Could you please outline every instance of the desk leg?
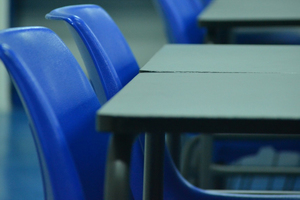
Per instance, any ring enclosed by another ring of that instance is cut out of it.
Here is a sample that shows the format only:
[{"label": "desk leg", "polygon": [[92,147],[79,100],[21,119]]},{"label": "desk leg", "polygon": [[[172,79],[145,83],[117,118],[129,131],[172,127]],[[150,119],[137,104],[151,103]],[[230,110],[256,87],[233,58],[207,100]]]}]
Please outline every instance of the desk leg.
[{"label": "desk leg", "polygon": [[146,136],[145,140],[145,144],[144,177],[144,183],[143,200],[162,200],[163,198],[163,178],[164,162],[165,140],[165,134],[163,133],[147,133]]},{"label": "desk leg", "polygon": [[211,28],[209,29],[208,30],[208,41],[214,44],[226,44],[230,43],[231,40],[230,35],[230,30],[225,28],[218,28],[220,29],[215,28]]},{"label": "desk leg", "polygon": [[221,28],[217,30],[216,36],[217,44],[228,44],[230,40],[230,33],[229,29],[223,28]]},{"label": "desk leg", "polygon": [[110,143],[108,156],[106,168],[105,187],[105,200],[130,200],[131,198],[130,181],[129,177],[130,169],[130,160],[132,145],[136,135],[124,134],[113,134]]},{"label": "desk leg", "polygon": [[212,163],[213,142],[213,135],[211,134],[202,133],[200,136],[201,140],[200,146],[201,150],[200,155],[200,166],[199,170],[200,182],[200,188],[205,189],[213,189],[212,177],[211,174],[210,167]]}]

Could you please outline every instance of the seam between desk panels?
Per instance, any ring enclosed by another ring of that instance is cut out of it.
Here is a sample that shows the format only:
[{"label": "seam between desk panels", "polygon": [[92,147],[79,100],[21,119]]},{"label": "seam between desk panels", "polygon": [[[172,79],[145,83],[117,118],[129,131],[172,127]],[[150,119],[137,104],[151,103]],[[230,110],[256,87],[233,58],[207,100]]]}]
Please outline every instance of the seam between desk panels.
[{"label": "seam between desk panels", "polygon": [[218,74],[216,73],[223,74],[292,74],[296,75],[300,73],[294,72],[229,72],[213,71],[150,71],[146,70],[144,71],[140,71],[140,73],[197,73],[202,74],[213,73]]}]

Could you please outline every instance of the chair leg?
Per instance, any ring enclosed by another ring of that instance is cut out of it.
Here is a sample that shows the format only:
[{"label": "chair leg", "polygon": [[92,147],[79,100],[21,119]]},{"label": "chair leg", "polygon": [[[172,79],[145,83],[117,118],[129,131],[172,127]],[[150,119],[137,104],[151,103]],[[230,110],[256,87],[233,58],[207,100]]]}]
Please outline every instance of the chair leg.
[{"label": "chair leg", "polygon": [[105,187],[105,200],[119,200],[121,199],[126,200],[130,200],[131,198],[130,181],[129,177],[130,169],[130,161],[132,145],[136,135],[128,134],[113,134],[111,138],[106,168]]},{"label": "chair leg", "polygon": [[154,199],[158,200],[162,200],[163,198],[163,180],[164,162],[165,140],[165,134],[163,133],[146,133],[145,141],[145,145],[144,176],[144,177],[143,200],[152,200]]}]

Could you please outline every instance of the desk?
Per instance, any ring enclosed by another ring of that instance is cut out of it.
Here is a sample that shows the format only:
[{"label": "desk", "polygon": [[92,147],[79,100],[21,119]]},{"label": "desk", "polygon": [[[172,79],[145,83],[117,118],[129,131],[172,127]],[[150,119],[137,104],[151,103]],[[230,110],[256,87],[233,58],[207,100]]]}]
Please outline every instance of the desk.
[{"label": "desk", "polygon": [[240,27],[275,26],[300,26],[300,14],[299,9],[300,5],[300,1],[296,0],[250,0],[252,1],[244,0],[214,0],[198,17],[199,26],[207,27],[209,30],[209,35],[215,38],[212,39],[221,43],[228,41],[228,29],[236,27]]},{"label": "desk", "polygon": [[300,59],[300,46],[290,46],[286,45],[282,46],[270,45],[272,46],[264,45],[166,45],[154,55],[145,66],[141,68],[140,72],[145,73],[149,72],[170,73],[251,73],[300,73],[300,69],[299,65]]},{"label": "desk", "polygon": [[[163,158],[162,154],[164,146],[164,132],[171,132],[233,133],[300,133],[300,92],[299,88],[300,74],[269,74],[247,73],[140,73],[121,91],[99,110],[97,114],[97,127],[99,131],[112,131],[116,137],[128,138],[129,144],[132,136],[145,131],[154,138],[152,142],[157,146],[149,146],[150,153],[157,153],[160,160],[152,160],[157,167],[158,174],[154,171],[146,171],[146,178],[153,174],[158,178],[155,186],[162,191],[162,178]],[[113,174],[114,166],[125,166],[126,174],[123,180],[127,181],[126,189],[129,189],[128,169],[129,161],[125,159],[125,164],[120,160],[115,161],[115,165],[107,167],[109,175]],[[110,183],[110,192],[121,193],[120,186],[122,180],[111,180],[119,182]],[[131,145],[125,145],[122,149],[112,145],[109,151],[118,156],[117,151],[124,153]],[[162,199],[161,196],[156,196],[156,199]],[[162,195],[160,190],[157,194]]]},{"label": "desk", "polygon": [[104,131],[121,132],[124,130],[135,133],[146,132],[201,132],[214,133],[218,132],[237,133],[298,133],[300,130],[300,101],[299,103],[300,92],[299,88],[300,82],[300,74],[294,74],[216,74],[176,73],[172,74],[166,73],[142,73],[132,80],[132,82],[121,91],[98,112],[98,124],[99,131]]},{"label": "desk", "polygon": [[[280,45],[208,45],[166,45],[158,51],[140,71],[142,73],[147,73],[151,72],[160,73],[248,73],[281,74],[300,74],[300,69],[299,65],[300,59],[300,46]],[[200,158],[203,156],[201,167],[206,170],[201,170],[201,188],[208,189],[211,185],[211,176],[207,173],[211,164],[207,155],[211,155],[212,139],[212,135],[208,135],[201,134],[202,140],[208,146],[202,146]],[[169,149],[175,163],[179,163],[178,153],[180,150],[180,141],[178,135],[174,135],[168,134],[169,143]]]}]

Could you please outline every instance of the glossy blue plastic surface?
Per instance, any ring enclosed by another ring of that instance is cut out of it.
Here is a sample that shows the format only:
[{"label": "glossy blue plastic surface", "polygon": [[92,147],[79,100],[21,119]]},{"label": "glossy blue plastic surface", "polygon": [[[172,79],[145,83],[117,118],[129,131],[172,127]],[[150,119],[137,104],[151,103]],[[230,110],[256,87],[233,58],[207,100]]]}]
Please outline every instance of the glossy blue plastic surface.
[{"label": "glossy blue plastic surface", "polygon": [[5,30],[0,32],[0,57],[5,65],[16,87],[28,116],[39,157],[43,180],[46,199],[66,200],[67,199],[102,199],[103,195],[104,175],[109,134],[100,134],[95,131],[95,113],[100,108],[100,104],[88,80],[76,60],[68,49],[58,37],[51,30],[40,27],[32,27],[28,28],[18,28]]},{"label": "glossy blue plastic surface", "polygon": [[[112,97],[139,73],[139,68],[134,56],[131,51],[127,42],[118,27],[105,10],[96,5],[75,5],[55,9],[45,16],[47,19],[60,20],[64,20],[67,24],[74,38],[86,65],[88,72],[100,102],[104,103]],[[131,176],[131,188],[134,199],[142,199],[143,185],[143,157],[142,153],[139,149],[141,144],[138,140],[134,144],[132,154],[135,159],[132,159]],[[118,76],[110,76],[112,77],[102,76],[99,72],[104,71],[102,70],[116,72]],[[114,83],[115,87],[104,87],[105,93],[101,92],[103,87],[100,86]],[[106,98],[102,99],[104,95]]]},{"label": "glossy blue plastic surface", "polygon": [[[96,5],[75,5],[55,9],[45,16],[47,19],[60,20],[64,20],[67,24],[74,38],[86,65],[88,73],[98,98],[101,103],[104,103],[112,97],[139,73],[139,68],[134,56],[131,51],[127,42],[118,27],[105,10]],[[132,154],[135,159],[132,160],[131,174],[131,188],[134,199],[142,199],[143,185],[143,157],[142,153],[139,149],[141,144],[138,140],[134,144]],[[117,72],[117,75],[109,76],[104,76],[98,72],[105,71]],[[103,92],[102,85],[109,85],[109,83],[117,87],[104,87],[105,92]]]},{"label": "glossy blue plastic surface", "polygon": [[199,0],[202,1],[203,5],[206,6],[209,4],[211,4],[209,3],[213,0]]},{"label": "glossy blue plastic surface", "polygon": [[[60,20],[64,20],[67,24],[76,42],[86,66],[90,78],[93,84],[98,97],[102,103],[109,99],[115,94],[138,74],[139,68],[135,58],[129,46],[121,32],[115,23],[107,13],[100,7],[96,5],[76,5],[74,6],[68,6],[56,9],[46,15],[46,19]],[[101,91],[100,85],[102,85],[107,99],[102,100],[103,98],[103,91]]]},{"label": "glossy blue plastic surface", "polygon": [[260,200],[271,200],[283,199],[287,200],[296,199],[300,199],[300,195],[249,195],[233,194],[229,194],[214,192],[206,191],[196,187],[187,182],[181,175],[179,171],[176,168],[171,158],[167,149],[165,149],[165,160],[164,165],[165,163],[164,176],[165,180],[164,181],[164,200],[179,200],[183,199],[196,200],[202,199],[209,200],[255,200],[253,199]]},{"label": "glossy blue plastic surface", "polygon": [[198,43],[203,43],[205,38],[206,33],[206,29],[197,27],[197,16],[201,13],[204,8],[204,6],[200,0],[153,0],[155,6],[160,15],[163,20],[164,25],[167,38],[170,43],[185,43],[189,44]]}]

